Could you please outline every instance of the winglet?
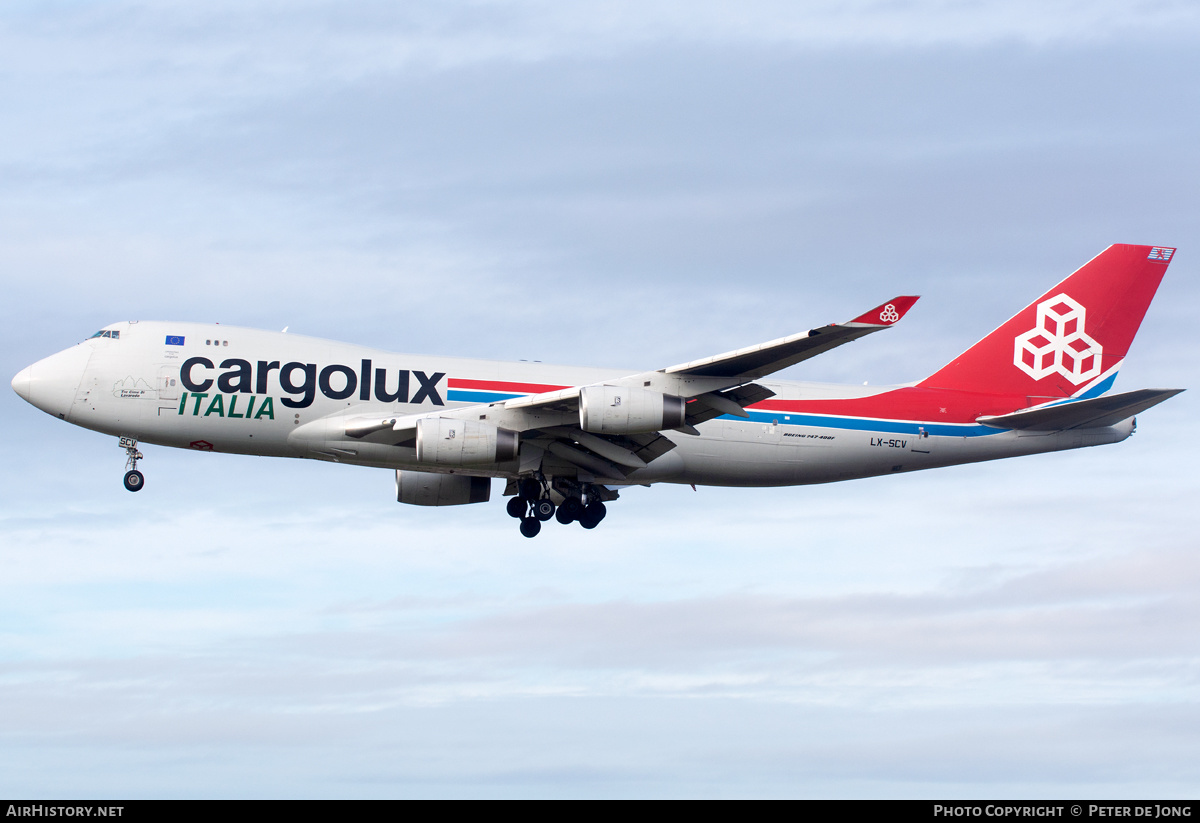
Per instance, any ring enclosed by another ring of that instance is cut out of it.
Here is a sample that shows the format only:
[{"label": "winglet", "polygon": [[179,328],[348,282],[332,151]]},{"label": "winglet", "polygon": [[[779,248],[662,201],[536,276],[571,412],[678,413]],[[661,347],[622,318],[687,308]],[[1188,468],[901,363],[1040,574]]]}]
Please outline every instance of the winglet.
[{"label": "winglet", "polygon": [[875,326],[890,326],[898,322],[917,301],[920,296],[899,296],[866,312],[849,322]]}]

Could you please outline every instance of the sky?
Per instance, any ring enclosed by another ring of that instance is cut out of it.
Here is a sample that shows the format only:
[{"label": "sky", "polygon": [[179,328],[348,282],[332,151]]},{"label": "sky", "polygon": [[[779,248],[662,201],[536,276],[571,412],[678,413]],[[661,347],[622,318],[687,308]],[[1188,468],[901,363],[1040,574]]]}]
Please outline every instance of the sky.
[{"label": "sky", "polygon": [[[0,371],[9,375],[119,319],[191,320],[276,329],[402,351],[651,370],[852,317],[898,293],[924,296],[898,327],[792,368],[781,377],[857,384],[902,383],[929,374],[1112,242],[1179,247],[1116,387],[1193,388],[1200,214],[1200,12],[1192,2],[604,2],[62,2],[7,2],[0,10]],[[146,489],[128,495],[116,440],[58,422],[5,391],[0,400],[0,795],[36,797],[1194,797],[1200,781],[1200,591],[1194,391],[1141,415],[1136,435],[1120,445],[823,486],[760,490],[661,486],[626,490],[594,532],[551,523],[535,541],[520,537],[498,494],[486,505],[428,510],[396,504],[391,471],[145,447]]]}]

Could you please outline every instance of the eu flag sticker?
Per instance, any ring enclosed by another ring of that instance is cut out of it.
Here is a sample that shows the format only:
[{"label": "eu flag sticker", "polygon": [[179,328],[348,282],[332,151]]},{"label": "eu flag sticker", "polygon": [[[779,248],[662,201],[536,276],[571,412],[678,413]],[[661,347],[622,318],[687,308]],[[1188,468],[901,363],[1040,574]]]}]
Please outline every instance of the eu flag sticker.
[{"label": "eu flag sticker", "polygon": [[182,336],[167,335],[165,339],[165,345],[172,346],[183,346],[186,339]]}]

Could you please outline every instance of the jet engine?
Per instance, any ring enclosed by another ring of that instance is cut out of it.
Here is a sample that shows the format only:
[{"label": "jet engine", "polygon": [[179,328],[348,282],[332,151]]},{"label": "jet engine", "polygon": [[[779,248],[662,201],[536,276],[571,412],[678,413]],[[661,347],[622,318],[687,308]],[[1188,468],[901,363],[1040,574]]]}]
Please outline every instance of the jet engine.
[{"label": "jet engine", "polygon": [[505,462],[516,459],[519,445],[518,433],[478,421],[467,421],[441,417],[418,419],[416,426],[416,455],[419,462],[453,466]]},{"label": "jet engine", "polygon": [[588,386],[580,391],[580,427],[587,432],[610,434],[627,434],[644,433],[676,428],[685,424],[685,402],[683,398],[643,389],[617,386]]},{"label": "jet engine", "polygon": [[490,499],[491,479],[486,477],[476,477],[416,471],[396,470],[396,484],[397,502],[425,506],[448,506],[486,502]]}]

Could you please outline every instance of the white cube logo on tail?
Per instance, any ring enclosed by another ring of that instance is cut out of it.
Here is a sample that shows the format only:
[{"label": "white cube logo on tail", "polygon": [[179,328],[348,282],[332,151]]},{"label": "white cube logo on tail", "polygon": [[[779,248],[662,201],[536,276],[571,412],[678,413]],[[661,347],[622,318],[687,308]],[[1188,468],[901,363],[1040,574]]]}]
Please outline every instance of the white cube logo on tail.
[{"label": "white cube logo on tail", "polygon": [[879,315],[881,321],[887,324],[891,324],[896,322],[900,319],[900,315],[893,304],[887,303]]},{"label": "white cube logo on tail", "polygon": [[1102,346],[1085,333],[1086,308],[1064,293],[1037,304],[1037,327],[1015,337],[1014,365],[1037,381],[1055,373],[1060,374],[1073,384],[1078,385],[1099,375],[1102,369],[1101,362]]}]

